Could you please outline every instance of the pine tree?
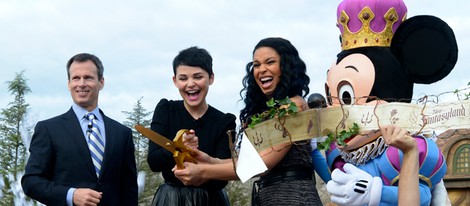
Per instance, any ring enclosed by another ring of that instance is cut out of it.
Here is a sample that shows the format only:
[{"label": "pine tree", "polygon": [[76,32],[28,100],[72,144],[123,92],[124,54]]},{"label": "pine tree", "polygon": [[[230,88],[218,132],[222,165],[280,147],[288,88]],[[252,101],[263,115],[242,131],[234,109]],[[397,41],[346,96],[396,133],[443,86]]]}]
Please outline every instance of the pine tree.
[{"label": "pine tree", "polygon": [[14,95],[14,100],[8,103],[8,107],[6,109],[2,109],[0,113],[0,157],[1,155],[0,164],[3,166],[0,172],[3,178],[4,186],[2,190],[3,196],[0,201],[0,205],[13,205],[13,195],[10,189],[12,181],[17,181],[17,173],[23,171],[26,161],[27,153],[26,148],[21,137],[22,133],[23,123],[27,113],[29,105],[26,101],[25,96],[32,91],[27,84],[27,80],[24,76],[24,70],[16,74],[15,78],[11,81],[7,81],[8,86],[8,90],[13,97]]},{"label": "pine tree", "polygon": [[131,112],[127,111],[122,111],[127,117],[123,124],[131,128],[133,132],[134,141],[135,147],[135,153],[137,168],[139,175],[144,175],[144,181],[142,182],[139,181],[139,188],[140,184],[144,183],[143,191],[139,195],[139,205],[150,205],[152,201],[155,192],[158,186],[162,184],[163,180],[160,173],[156,173],[150,170],[150,168],[147,162],[148,146],[148,139],[136,131],[134,127],[136,125],[141,125],[145,127],[150,127],[151,120],[147,118],[151,113],[146,111],[146,110],[142,105],[141,101],[143,97],[141,97],[137,102]]}]

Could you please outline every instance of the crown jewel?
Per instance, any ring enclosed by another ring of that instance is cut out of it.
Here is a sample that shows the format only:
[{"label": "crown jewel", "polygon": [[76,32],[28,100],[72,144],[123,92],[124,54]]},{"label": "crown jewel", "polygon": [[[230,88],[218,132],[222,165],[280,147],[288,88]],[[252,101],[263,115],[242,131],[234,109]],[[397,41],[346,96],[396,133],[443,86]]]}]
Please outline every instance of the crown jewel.
[{"label": "crown jewel", "polygon": [[378,46],[385,47],[389,47],[394,33],[398,27],[406,18],[406,7],[401,0],[367,0],[363,1],[351,0],[345,0],[338,6],[338,20],[337,24],[341,32],[341,42],[342,50],[354,49],[353,48]]}]

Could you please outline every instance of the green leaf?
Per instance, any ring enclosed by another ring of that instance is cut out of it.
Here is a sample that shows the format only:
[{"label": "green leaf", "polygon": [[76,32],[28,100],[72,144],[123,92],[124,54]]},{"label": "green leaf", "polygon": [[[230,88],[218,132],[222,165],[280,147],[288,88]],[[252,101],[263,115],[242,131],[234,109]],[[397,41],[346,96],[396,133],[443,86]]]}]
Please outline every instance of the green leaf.
[{"label": "green leaf", "polygon": [[291,102],[289,108],[288,107],[290,114],[296,113],[298,110],[298,108],[294,102]]},{"label": "green leaf", "polygon": [[336,138],[332,132],[327,135],[327,137],[324,142],[318,143],[317,147],[321,150],[328,149],[330,144],[336,141],[338,145],[343,146],[347,146],[347,142],[346,144],[345,140],[352,136],[357,135],[359,132],[359,127],[357,123],[353,123],[353,126],[346,131],[347,130],[341,130]]},{"label": "green leaf", "polygon": [[278,100],[275,100],[272,98],[266,102],[267,107],[268,105],[268,110],[259,114],[252,115],[250,118],[251,118],[251,122],[248,126],[252,128],[257,124],[263,121],[274,118],[275,117],[283,117],[287,115],[297,113],[298,109],[294,102],[292,102],[290,98],[286,96],[286,98]]},{"label": "green leaf", "polygon": [[276,103],[272,97],[267,103],[266,101],[267,106],[270,108],[274,107],[276,104]]}]

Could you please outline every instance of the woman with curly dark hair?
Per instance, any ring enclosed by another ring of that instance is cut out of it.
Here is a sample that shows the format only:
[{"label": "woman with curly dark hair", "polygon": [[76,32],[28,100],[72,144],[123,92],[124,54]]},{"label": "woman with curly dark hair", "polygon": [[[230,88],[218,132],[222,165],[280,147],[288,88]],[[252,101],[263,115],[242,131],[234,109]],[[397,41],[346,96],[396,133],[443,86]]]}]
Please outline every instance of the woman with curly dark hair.
[{"label": "woman with curly dark hair", "polygon": [[[251,115],[260,113],[268,109],[266,102],[272,98],[277,99],[305,97],[309,92],[308,86],[310,79],[306,73],[306,65],[300,57],[297,50],[288,40],[281,38],[267,38],[260,41],[255,47],[253,54],[253,61],[247,64],[246,69],[247,73],[243,79],[243,88],[240,93],[246,107],[241,110],[240,118],[242,121],[249,120]],[[276,63],[274,58],[267,59],[266,66],[262,67],[262,62],[256,59],[256,54],[267,51],[278,58]],[[301,106],[305,109],[307,105],[304,100]],[[274,74],[272,70],[276,70]]]},{"label": "woman with curly dark hair", "polygon": [[[243,87],[240,94],[246,106],[241,110],[240,119],[243,127],[249,124],[252,116],[268,110],[266,103],[271,98],[278,100],[289,98],[295,103],[300,112],[308,107],[304,99],[309,93],[308,85],[310,80],[306,73],[306,65],[299,56],[297,49],[287,40],[282,38],[267,38],[261,40],[255,47],[253,53],[253,61],[247,64],[246,69],[247,74],[243,79]],[[322,205],[315,186],[315,181],[312,171],[312,161],[310,155],[312,148],[308,140],[292,144],[290,142],[275,146],[259,153],[269,170],[259,175],[261,177],[254,183],[252,205]],[[211,157],[204,153],[198,152],[196,157],[200,164],[185,163],[185,170],[174,170],[174,175],[187,185],[197,185],[209,179],[234,180],[239,179],[233,169],[233,163],[231,159],[222,160]]]}]

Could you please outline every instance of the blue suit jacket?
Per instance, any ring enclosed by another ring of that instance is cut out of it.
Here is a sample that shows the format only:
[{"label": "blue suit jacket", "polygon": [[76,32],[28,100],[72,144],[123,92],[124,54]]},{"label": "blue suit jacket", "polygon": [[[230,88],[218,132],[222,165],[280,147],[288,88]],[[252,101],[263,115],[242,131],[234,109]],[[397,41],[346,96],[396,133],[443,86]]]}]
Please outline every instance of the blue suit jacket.
[{"label": "blue suit jacket", "polygon": [[87,143],[74,111],[71,108],[68,112],[50,119],[38,122],[33,135],[30,146],[30,154],[22,181],[22,186],[26,195],[47,205],[66,205],[66,195],[69,188],[88,188],[103,192],[100,205],[137,205],[137,179],[132,132],[129,128],[105,116],[102,111],[106,135],[106,141],[105,152],[100,177],[96,176]]}]

